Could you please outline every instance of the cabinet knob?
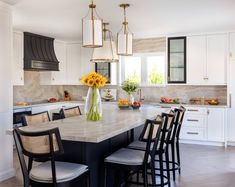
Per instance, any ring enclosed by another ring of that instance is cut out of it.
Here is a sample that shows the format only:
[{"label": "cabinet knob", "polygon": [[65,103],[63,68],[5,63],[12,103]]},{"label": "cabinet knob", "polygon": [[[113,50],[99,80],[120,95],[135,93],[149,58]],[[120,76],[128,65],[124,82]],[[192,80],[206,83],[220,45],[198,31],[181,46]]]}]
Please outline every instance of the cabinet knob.
[{"label": "cabinet knob", "polygon": [[53,82],[55,79],[56,78],[52,78]]},{"label": "cabinet knob", "polygon": [[231,59],[233,57],[233,53],[231,51],[229,55],[230,57]]},{"label": "cabinet knob", "polygon": [[207,110],[207,115],[211,114],[210,113],[210,110]]},{"label": "cabinet knob", "polygon": [[20,79],[23,80],[22,76]]}]

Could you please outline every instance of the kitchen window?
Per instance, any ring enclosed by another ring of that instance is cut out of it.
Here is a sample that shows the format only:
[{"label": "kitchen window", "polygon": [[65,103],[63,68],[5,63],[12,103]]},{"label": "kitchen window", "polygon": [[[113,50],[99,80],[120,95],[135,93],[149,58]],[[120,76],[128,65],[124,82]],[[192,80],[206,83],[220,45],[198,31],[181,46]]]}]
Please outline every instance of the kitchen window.
[{"label": "kitchen window", "polygon": [[120,82],[122,83],[123,81],[128,79],[134,81],[138,83],[142,86],[162,86],[166,84],[166,60],[165,53],[154,53],[150,54],[136,54],[132,56],[121,57],[120,72]]}]

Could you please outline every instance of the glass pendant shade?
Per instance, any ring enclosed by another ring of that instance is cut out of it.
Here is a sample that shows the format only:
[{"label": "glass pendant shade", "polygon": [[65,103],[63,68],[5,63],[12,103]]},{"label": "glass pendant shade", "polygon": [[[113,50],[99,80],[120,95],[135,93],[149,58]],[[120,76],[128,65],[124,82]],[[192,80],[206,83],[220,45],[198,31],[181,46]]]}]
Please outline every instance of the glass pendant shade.
[{"label": "glass pendant shade", "polygon": [[104,27],[108,24],[106,23],[104,24],[103,35],[104,40],[103,43],[103,47],[97,48],[96,47],[93,51],[92,57],[90,61],[96,63],[104,63],[119,62],[119,56],[118,58],[115,42],[113,41],[112,32],[107,29]]},{"label": "glass pendant shade", "polygon": [[126,16],[126,8],[127,8],[131,5],[127,4],[121,4],[120,7],[124,9],[124,18],[123,25],[120,31],[118,32],[117,37],[117,51],[118,55],[125,56],[129,56],[133,55],[133,48],[132,50],[133,42],[133,33],[131,33],[128,27],[128,24]]},{"label": "glass pendant shade", "polygon": [[102,47],[103,46],[103,42],[102,25],[102,18],[101,20],[95,10],[96,6],[93,2],[89,5],[89,9],[90,8],[88,13],[87,16],[82,19],[82,45],[83,47],[92,48]]}]

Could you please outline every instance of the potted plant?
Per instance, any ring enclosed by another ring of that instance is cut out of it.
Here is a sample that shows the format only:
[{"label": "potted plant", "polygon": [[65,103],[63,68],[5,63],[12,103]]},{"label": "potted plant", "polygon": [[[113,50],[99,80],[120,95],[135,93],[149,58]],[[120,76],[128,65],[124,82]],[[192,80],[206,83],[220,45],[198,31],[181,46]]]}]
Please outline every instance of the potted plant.
[{"label": "potted plant", "polygon": [[133,104],[134,100],[134,96],[132,95],[135,91],[136,93],[136,91],[138,87],[138,83],[134,81],[128,79],[123,82],[121,88],[122,86],[122,90],[124,90],[127,94],[129,98],[129,103],[132,104]]}]

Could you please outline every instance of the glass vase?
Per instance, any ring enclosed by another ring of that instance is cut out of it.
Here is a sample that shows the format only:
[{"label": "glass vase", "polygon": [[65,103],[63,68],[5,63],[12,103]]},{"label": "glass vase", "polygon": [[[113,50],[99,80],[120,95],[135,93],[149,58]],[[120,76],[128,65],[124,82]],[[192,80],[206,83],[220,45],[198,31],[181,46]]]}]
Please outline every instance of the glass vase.
[{"label": "glass vase", "polygon": [[134,96],[132,94],[128,94],[128,101],[131,106],[134,102]]},{"label": "glass vase", "polygon": [[97,121],[101,119],[102,115],[102,106],[100,93],[98,88],[94,87],[89,87],[85,104],[85,109],[86,119],[89,121]]}]

